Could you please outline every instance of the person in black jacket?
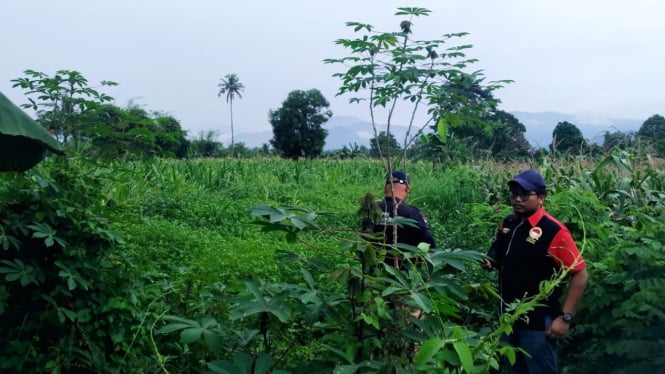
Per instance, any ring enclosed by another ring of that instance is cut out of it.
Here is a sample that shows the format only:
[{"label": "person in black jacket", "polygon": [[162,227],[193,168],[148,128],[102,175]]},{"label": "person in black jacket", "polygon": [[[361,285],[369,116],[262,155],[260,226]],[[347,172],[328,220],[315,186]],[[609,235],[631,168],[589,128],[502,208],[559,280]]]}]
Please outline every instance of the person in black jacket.
[{"label": "person in black jacket", "polygon": [[[417,247],[420,243],[426,243],[430,245],[430,248],[435,248],[436,244],[425,217],[419,209],[406,203],[406,200],[410,192],[411,185],[408,177],[404,171],[394,171],[387,176],[384,187],[384,200],[377,202],[382,215],[379,221],[375,224],[373,229],[375,233],[383,233],[386,244],[402,243]],[[408,262],[405,261],[403,257],[392,252],[388,251],[385,258],[385,263],[399,269],[404,269],[408,267]],[[416,225],[406,224],[398,226],[394,219],[396,215],[399,217],[413,220]]]},{"label": "person in black jacket", "polygon": [[542,281],[551,280],[563,272],[567,272],[569,279],[567,293],[559,286],[523,318],[514,323],[512,334],[503,337],[503,342],[525,350],[529,355],[518,353],[515,365],[505,363],[510,373],[557,373],[557,341],[564,338],[567,334],[578,306],[581,301],[588,279],[585,263],[568,229],[563,224],[546,212],[543,206],[547,191],[546,184],[542,176],[535,170],[526,170],[516,175],[508,184],[513,213],[504,219],[499,226],[495,239],[488,253],[489,259],[482,265],[489,270],[497,269],[499,273],[499,290],[501,298],[501,313],[506,312],[508,305],[520,299],[531,297],[539,294],[539,286]]}]

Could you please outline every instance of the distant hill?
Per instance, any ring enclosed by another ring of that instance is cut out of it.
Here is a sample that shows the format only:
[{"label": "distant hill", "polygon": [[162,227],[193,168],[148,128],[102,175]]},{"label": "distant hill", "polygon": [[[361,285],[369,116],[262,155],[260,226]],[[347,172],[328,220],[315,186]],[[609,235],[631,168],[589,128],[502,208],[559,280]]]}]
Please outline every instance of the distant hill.
[{"label": "distant hill", "polygon": [[[369,146],[369,141],[373,136],[373,132],[371,122],[352,116],[333,116],[329,121],[324,124],[324,128],[328,130],[324,150],[340,149],[345,146],[351,146],[355,144]],[[249,147],[259,147],[269,142],[273,135],[271,130],[254,133],[240,133],[235,136],[237,142],[242,142]],[[391,131],[399,141],[402,141],[407,129],[406,127],[392,125]],[[385,125],[380,125],[377,131],[385,131]]]},{"label": "distant hill", "polygon": [[[557,123],[567,121],[577,126],[589,142],[602,144],[605,131],[613,132],[620,131],[627,133],[637,132],[646,118],[641,120],[627,119],[584,118],[556,112],[511,112],[527,129],[525,137],[533,147],[540,147],[547,148],[551,140],[553,131]],[[324,149],[329,150],[336,149],[355,144],[369,146],[369,141],[373,136],[371,122],[352,116],[333,116],[324,126],[329,132]],[[259,147],[268,142],[272,137],[272,130],[255,133],[240,133],[236,135],[236,141],[245,143],[247,147]],[[391,125],[391,131],[401,143],[407,130],[406,126]],[[381,123],[378,127],[379,131],[385,130],[385,125]]]},{"label": "distant hill", "polygon": [[552,133],[556,125],[560,122],[566,121],[571,123],[578,127],[586,139],[591,143],[603,144],[605,132],[613,132],[620,131],[626,133],[637,132],[642,124],[646,120],[624,119],[584,118],[571,115],[554,112],[511,112],[520,122],[524,124],[527,130],[525,136],[533,147],[540,147],[547,148],[552,140]]}]

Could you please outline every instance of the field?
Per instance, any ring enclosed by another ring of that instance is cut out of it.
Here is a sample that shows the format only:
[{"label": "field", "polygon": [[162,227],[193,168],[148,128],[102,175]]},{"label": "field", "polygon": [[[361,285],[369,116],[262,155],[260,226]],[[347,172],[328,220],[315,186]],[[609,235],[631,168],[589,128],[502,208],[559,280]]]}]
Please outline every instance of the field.
[{"label": "field", "polygon": [[[6,321],[27,320],[21,330],[7,322],[2,326],[10,331],[1,354],[4,369],[60,368],[63,372],[75,365],[93,371],[131,372],[260,372],[266,370],[329,372],[333,367],[350,372],[404,366],[416,371],[493,372],[501,351],[495,339],[508,322],[498,317],[493,296],[494,275],[481,270],[476,263],[492,240],[497,223],[509,212],[505,186],[511,175],[529,166],[539,169],[550,183],[546,209],[568,225],[589,264],[591,281],[571,336],[561,346],[562,364],[566,372],[631,372],[662,367],[665,321],[664,172],[650,160],[618,152],[600,160],[547,161],[531,165],[485,163],[443,166],[414,162],[407,167],[414,186],[409,201],[425,212],[441,253],[439,285],[425,289],[409,283],[388,286],[398,296],[402,287],[428,308],[436,329],[417,336],[426,342],[412,365],[400,361],[394,347],[403,348],[404,329],[385,335],[386,326],[400,325],[380,307],[391,292],[365,283],[354,283],[358,263],[368,248],[358,237],[360,201],[368,193],[381,198],[384,174],[381,163],[366,160],[338,161],[329,160],[289,161],[275,159],[154,161],[97,165],[73,161],[65,168],[49,162],[23,178],[2,177],[2,194],[5,214],[3,218],[3,282],[0,294]],[[14,250],[16,241],[63,249],[46,262]],[[65,329],[66,333],[53,333],[32,318],[46,318],[49,329]],[[41,306],[41,312],[30,312],[15,303]],[[62,347],[54,353],[47,353],[56,343]],[[38,341],[31,351],[24,347]]]}]

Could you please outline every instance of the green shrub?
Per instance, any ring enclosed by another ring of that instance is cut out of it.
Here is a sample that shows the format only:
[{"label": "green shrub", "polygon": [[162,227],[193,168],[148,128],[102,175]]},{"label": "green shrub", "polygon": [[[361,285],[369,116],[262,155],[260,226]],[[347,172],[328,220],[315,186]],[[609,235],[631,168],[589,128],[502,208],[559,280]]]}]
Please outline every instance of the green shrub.
[{"label": "green shrub", "polygon": [[51,166],[51,176],[42,176],[36,171],[18,175],[3,175],[0,181],[0,240],[2,244],[0,255],[0,328],[0,367],[3,371],[20,372],[97,372],[110,371],[128,359],[144,360],[145,351],[130,345],[141,316],[141,292],[131,262],[114,247],[122,238],[110,229],[100,192],[104,184],[111,183],[110,170],[93,166],[59,164]]}]

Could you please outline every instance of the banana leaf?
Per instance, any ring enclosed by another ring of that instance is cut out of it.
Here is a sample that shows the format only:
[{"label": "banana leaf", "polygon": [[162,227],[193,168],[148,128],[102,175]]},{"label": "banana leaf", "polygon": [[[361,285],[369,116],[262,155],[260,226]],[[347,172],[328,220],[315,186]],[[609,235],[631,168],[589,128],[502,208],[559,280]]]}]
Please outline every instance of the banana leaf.
[{"label": "banana leaf", "polygon": [[61,145],[53,136],[22,110],[14,104],[0,92],[0,171],[24,171],[33,167],[45,157],[48,151],[64,155]]}]

